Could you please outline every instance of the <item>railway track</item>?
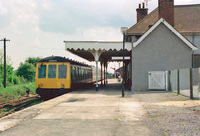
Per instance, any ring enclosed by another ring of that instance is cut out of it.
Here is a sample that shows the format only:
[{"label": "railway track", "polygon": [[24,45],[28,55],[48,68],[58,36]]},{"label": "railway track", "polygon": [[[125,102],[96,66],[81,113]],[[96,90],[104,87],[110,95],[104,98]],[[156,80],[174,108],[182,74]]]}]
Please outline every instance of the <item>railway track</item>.
[{"label": "railway track", "polygon": [[1,118],[14,112],[24,108],[28,106],[30,104],[37,101],[41,100],[40,96],[38,95],[35,96],[24,98],[17,100],[12,101],[5,103],[0,103],[0,118]]}]

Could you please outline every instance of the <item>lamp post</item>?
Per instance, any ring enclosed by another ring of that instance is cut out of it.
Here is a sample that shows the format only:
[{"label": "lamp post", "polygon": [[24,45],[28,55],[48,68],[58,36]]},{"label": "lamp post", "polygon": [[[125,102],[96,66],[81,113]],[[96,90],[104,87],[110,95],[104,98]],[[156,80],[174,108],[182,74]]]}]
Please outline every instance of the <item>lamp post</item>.
[{"label": "lamp post", "polygon": [[125,68],[124,63],[125,65],[124,61],[125,53],[125,39],[126,31],[129,29],[126,27],[121,27],[121,31],[123,35],[123,72],[122,85],[122,96],[123,98],[125,94],[124,91],[124,82],[125,72]]}]

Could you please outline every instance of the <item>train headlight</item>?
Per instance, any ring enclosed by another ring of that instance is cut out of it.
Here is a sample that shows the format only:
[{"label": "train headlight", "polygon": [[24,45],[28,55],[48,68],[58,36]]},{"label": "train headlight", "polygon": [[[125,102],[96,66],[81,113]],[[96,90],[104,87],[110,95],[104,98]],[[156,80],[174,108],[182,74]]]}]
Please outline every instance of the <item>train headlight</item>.
[{"label": "train headlight", "polygon": [[65,86],[62,82],[61,84],[61,88],[64,88]]},{"label": "train headlight", "polygon": [[41,83],[37,86],[40,88],[44,85]]}]

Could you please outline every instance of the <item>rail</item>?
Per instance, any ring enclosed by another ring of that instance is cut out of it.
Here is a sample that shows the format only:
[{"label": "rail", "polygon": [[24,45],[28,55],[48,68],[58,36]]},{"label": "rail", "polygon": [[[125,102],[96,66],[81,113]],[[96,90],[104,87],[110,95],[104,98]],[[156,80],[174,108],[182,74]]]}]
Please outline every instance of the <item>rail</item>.
[{"label": "rail", "polygon": [[32,103],[41,99],[39,95],[34,95],[36,96],[32,96],[30,97],[24,98],[17,100],[12,101],[5,103],[1,103],[0,106],[0,118],[1,118],[10,114],[23,108],[27,106]]}]

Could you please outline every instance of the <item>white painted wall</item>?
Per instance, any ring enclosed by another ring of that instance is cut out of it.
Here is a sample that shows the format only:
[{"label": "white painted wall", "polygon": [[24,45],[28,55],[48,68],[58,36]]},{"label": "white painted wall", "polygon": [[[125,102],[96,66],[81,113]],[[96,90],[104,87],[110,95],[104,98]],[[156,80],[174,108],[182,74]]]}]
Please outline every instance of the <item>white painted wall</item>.
[{"label": "white painted wall", "polygon": [[148,90],[148,71],[162,71],[178,69],[183,68],[190,68],[192,63],[191,60],[192,60],[191,55],[191,49],[181,40],[174,34],[165,26],[161,23],[157,28],[140,43],[137,47],[133,48],[132,53],[132,89],[133,91],[138,90]]},{"label": "white painted wall", "polygon": [[[195,36],[191,35],[189,36],[185,36],[186,38],[198,48],[198,50],[193,53],[197,54],[200,54],[200,35],[193,35]],[[194,43],[192,42],[194,41]],[[194,40],[193,39],[194,37]]]}]

